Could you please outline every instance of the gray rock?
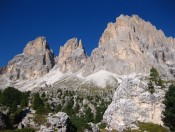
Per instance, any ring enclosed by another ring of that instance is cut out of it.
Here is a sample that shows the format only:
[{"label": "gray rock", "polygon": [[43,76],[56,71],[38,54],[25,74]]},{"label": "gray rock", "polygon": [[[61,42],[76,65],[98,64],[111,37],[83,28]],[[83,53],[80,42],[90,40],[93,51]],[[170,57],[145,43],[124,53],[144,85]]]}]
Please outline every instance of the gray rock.
[{"label": "gray rock", "polygon": [[56,59],[57,62],[59,66],[61,71],[65,72],[72,71],[70,72],[75,72],[82,68],[85,64],[87,59],[87,56],[83,47],[82,41],[80,40],[79,42],[77,38],[73,38],[69,40],[68,40],[65,45],[60,47],[60,50],[59,55]]},{"label": "gray rock", "polygon": [[33,41],[29,42],[25,48],[24,49],[23,53],[15,56],[8,64],[6,67],[0,69],[0,74],[1,87],[3,87],[3,84],[8,84],[6,83],[10,82],[14,83],[15,81],[22,80],[32,80],[40,77],[46,74],[52,69],[55,64],[54,59],[54,55],[52,51],[49,47],[44,37],[38,37]]},{"label": "gray rock", "polygon": [[0,112],[4,114],[5,115],[7,115],[9,112],[9,108],[4,106],[1,104],[0,105]]},{"label": "gray rock", "polygon": [[24,127],[25,126],[21,123],[18,124],[18,129],[23,129]]},{"label": "gray rock", "polygon": [[161,89],[155,89],[155,93],[151,94],[148,90],[147,82],[143,77],[136,75],[138,76],[132,76],[124,78],[123,80],[119,86],[116,90],[114,94],[112,102],[107,109],[104,114],[103,119],[112,129],[115,129],[119,131],[122,131],[127,128],[133,128],[134,130],[134,126],[136,127],[135,123],[138,121],[143,122],[154,122],[152,123],[163,125],[163,123],[161,119],[161,115],[164,108],[164,105],[162,104],[163,98],[164,100],[165,91]]},{"label": "gray rock", "polygon": [[92,130],[92,132],[100,132],[100,130],[97,124],[91,123],[90,122],[90,126]]},{"label": "gray rock", "polygon": [[39,128],[38,124],[34,122],[35,114],[35,110],[29,109],[29,112],[26,113],[26,115],[22,120],[21,125],[22,123],[24,127],[30,127],[38,129]]},{"label": "gray rock", "polygon": [[53,68],[54,64],[54,56],[52,51],[49,47],[44,37],[38,37],[33,41],[29,42],[25,48],[22,54],[17,55],[8,63],[6,72],[3,74],[7,75],[10,80],[14,81],[20,79],[24,80],[27,79],[35,79],[49,72],[49,70]]},{"label": "gray rock", "polygon": [[49,128],[45,126],[41,125],[40,128],[40,132],[54,132],[54,129],[53,128]]},{"label": "gray rock", "polygon": [[173,38],[167,38],[162,31],[156,29],[150,22],[146,22],[134,14],[132,17],[122,15],[117,18],[115,23],[109,23],[102,36],[100,39],[98,48],[94,49],[90,57],[87,62],[83,71],[83,75],[86,76],[103,69],[117,74],[119,75],[123,75],[135,73],[149,74],[151,67],[156,67],[163,77],[167,79],[171,79],[174,78],[175,72],[175,61],[174,63],[175,55],[174,53],[175,49],[174,45],[175,41]]},{"label": "gray rock", "polygon": [[4,67],[0,67],[0,75],[4,74],[5,73],[7,69],[6,66]]},{"label": "gray rock", "polygon": [[68,131],[68,127],[70,126],[68,126],[70,122],[69,117],[66,113],[60,112],[58,112],[58,113],[51,116],[47,118],[47,124],[49,124],[49,127],[41,126],[40,129],[41,132],[47,132],[51,131],[50,132],[55,130],[56,128],[58,131],[59,132],[66,132]]}]

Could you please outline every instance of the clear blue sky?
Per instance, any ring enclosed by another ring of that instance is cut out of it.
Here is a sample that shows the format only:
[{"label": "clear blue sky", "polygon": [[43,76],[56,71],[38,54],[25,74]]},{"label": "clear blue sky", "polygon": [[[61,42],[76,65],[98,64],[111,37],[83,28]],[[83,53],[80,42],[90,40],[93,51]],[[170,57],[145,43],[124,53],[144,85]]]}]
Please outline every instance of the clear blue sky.
[{"label": "clear blue sky", "polygon": [[165,32],[166,36],[170,36],[175,37],[175,0],[0,0],[0,66],[3,66],[17,54],[21,53],[27,42],[32,40],[39,36],[45,36],[50,46],[53,50],[55,54],[58,56],[59,46],[64,44],[67,40],[73,37],[77,37],[83,40],[86,51],[89,56],[94,48],[98,46],[98,42],[101,35],[106,27],[108,22],[114,22],[116,18],[121,14],[128,15],[136,14],[147,21],[149,21],[159,29],[161,29]]}]

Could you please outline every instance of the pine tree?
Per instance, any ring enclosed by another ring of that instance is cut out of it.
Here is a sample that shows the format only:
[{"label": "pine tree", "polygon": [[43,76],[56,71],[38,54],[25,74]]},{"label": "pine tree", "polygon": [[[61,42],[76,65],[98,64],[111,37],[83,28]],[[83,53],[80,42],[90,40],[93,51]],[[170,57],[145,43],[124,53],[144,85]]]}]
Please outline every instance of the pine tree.
[{"label": "pine tree", "polygon": [[165,96],[164,102],[163,102],[165,106],[165,111],[163,113],[164,117],[163,118],[164,124],[169,127],[171,131],[175,131],[175,86],[173,85],[171,85]]},{"label": "pine tree", "polygon": [[150,77],[151,81],[154,81],[156,83],[159,79],[159,74],[157,70],[156,70],[153,66],[150,71]]},{"label": "pine tree", "polygon": [[44,107],[44,103],[39,94],[40,93],[35,93],[37,94],[34,94],[33,104],[32,105],[33,109],[37,110],[40,106],[40,108],[43,107]]}]

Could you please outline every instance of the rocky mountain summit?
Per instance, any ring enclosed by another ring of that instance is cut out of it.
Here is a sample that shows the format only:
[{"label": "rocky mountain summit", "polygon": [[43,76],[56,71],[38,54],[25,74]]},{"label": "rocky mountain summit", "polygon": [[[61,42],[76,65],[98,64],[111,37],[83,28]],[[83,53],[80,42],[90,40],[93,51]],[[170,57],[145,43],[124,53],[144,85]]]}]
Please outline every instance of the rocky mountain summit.
[{"label": "rocky mountain summit", "polygon": [[31,79],[35,79],[42,76],[47,73],[52,69],[55,64],[53,51],[50,49],[44,37],[40,37],[38,38],[37,38],[33,41],[29,42],[25,48],[24,49],[23,53],[15,56],[8,64],[6,67],[1,69],[1,76],[4,75],[10,80],[13,81],[20,80],[18,79],[24,80]]},{"label": "rocky mountain summit", "polygon": [[8,82],[12,83],[18,80],[30,80],[38,78],[48,73],[54,66],[58,68],[60,72],[65,73],[71,72],[73,74],[76,72],[81,72],[82,77],[86,77],[99,71],[103,70],[120,75],[128,75],[134,73],[139,73],[148,75],[150,69],[154,66],[160,72],[162,77],[166,80],[174,79],[175,71],[175,65],[174,60],[175,56],[174,52],[175,48],[175,39],[171,38],[167,38],[161,30],[157,30],[151,23],[143,20],[136,15],[130,16],[126,16],[122,15],[117,18],[115,23],[109,23],[107,27],[101,37],[99,41],[99,46],[93,50],[90,57],[87,56],[85,50],[84,50],[82,41],[77,39],[78,38],[73,38],[67,41],[64,46],[61,46],[59,55],[55,57],[52,51],[49,47],[44,37],[37,38],[33,41],[29,42],[24,49],[23,53],[16,56],[10,61],[6,67],[0,68],[0,82]]},{"label": "rocky mountain summit", "polygon": [[86,62],[87,56],[83,47],[82,41],[80,40],[79,42],[77,38],[73,38],[69,40],[68,40],[65,45],[60,47],[60,50],[59,55],[56,59],[61,71],[64,72],[70,71],[75,72],[82,68],[85,64]]},{"label": "rocky mountain summit", "polygon": [[134,73],[140,73],[145,74],[149,73],[149,70],[154,66],[160,71],[162,76],[166,78],[174,78],[174,72],[175,68],[174,61],[175,53],[174,55],[175,45],[175,39],[171,38],[167,38],[161,30],[157,30],[151,23],[143,20],[136,15],[130,16],[126,16],[122,15],[117,18],[115,23],[109,23],[102,36],[100,39],[98,48],[93,50],[88,62],[86,64],[84,72],[83,71],[84,75],[88,75],[98,71],[102,69],[112,72],[119,75],[123,75]]},{"label": "rocky mountain summit", "polygon": [[[96,96],[97,94],[105,100],[110,100],[114,90],[115,91],[111,103],[104,114],[103,120],[107,125],[108,128],[115,129],[119,131],[122,131],[128,128],[137,128],[135,122],[152,122],[158,124],[163,125],[161,118],[164,107],[162,103],[167,87],[163,89],[157,86],[154,87],[155,89],[154,93],[150,93],[148,83],[150,70],[152,67],[156,68],[160,75],[160,78],[167,82],[175,79],[175,40],[171,37],[167,38],[161,30],[157,30],[151,23],[143,20],[136,15],[130,16],[121,15],[116,20],[116,22],[108,24],[99,41],[98,47],[94,49],[89,57],[86,54],[82,41],[75,38],[68,40],[60,49],[58,56],[55,56],[44,37],[39,37],[28,43],[24,49],[23,53],[16,56],[9,62],[7,66],[0,68],[0,90],[10,86],[14,87],[22,91],[29,91],[42,93],[46,93],[49,98],[48,102],[50,105],[57,104],[61,105],[59,96],[62,100],[66,100],[61,96],[62,92],[58,94],[60,90],[66,93],[70,93],[67,91],[73,91],[72,93],[77,93],[85,98],[86,94],[92,100],[89,96]],[[90,107],[90,111],[95,111],[92,107]],[[75,94],[71,100],[75,99]]]}]

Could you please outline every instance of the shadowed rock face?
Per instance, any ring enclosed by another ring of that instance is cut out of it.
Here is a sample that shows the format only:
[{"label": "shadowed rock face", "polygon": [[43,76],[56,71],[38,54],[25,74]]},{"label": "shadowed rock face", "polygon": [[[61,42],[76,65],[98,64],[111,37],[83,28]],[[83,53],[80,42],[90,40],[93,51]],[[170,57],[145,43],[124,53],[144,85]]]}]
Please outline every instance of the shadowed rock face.
[{"label": "shadowed rock face", "polygon": [[79,42],[77,38],[73,38],[69,40],[68,40],[65,45],[60,47],[60,51],[59,55],[56,59],[61,71],[63,72],[72,71],[70,72],[75,72],[79,70],[85,65],[87,58],[87,56],[83,47],[81,39]]},{"label": "shadowed rock face", "polygon": [[7,118],[5,114],[4,116],[4,114],[0,112],[0,130],[3,130],[7,128]]},{"label": "shadowed rock face", "polygon": [[54,55],[52,51],[49,47],[44,37],[40,37],[38,38],[37,38],[33,41],[29,42],[25,48],[22,54],[17,55],[8,63],[6,72],[5,73],[9,78],[10,80],[14,81],[20,79],[35,79],[47,73],[52,69],[55,64],[54,59]]},{"label": "shadowed rock face", "polygon": [[6,67],[1,67],[0,70],[0,75],[4,74],[6,71]]},{"label": "shadowed rock face", "polygon": [[115,23],[109,23],[102,36],[100,39],[98,48],[94,49],[85,67],[84,74],[86,76],[94,72],[96,72],[102,69],[121,75],[123,74],[140,73],[147,74],[152,66],[156,67],[160,71],[162,76],[172,78],[174,77],[175,66],[175,62],[173,61],[175,57],[174,50],[175,52],[175,40],[172,38],[167,38],[162,31],[158,30],[148,22],[146,22],[134,14],[132,17],[126,16],[121,15],[121,16],[117,18]]}]

